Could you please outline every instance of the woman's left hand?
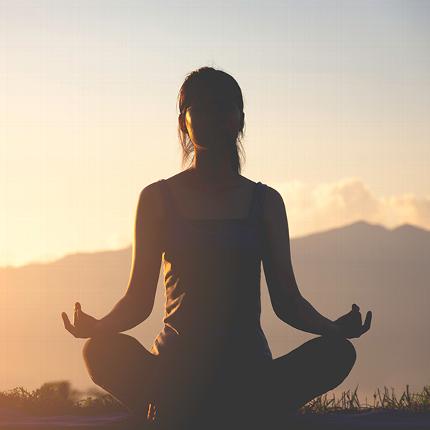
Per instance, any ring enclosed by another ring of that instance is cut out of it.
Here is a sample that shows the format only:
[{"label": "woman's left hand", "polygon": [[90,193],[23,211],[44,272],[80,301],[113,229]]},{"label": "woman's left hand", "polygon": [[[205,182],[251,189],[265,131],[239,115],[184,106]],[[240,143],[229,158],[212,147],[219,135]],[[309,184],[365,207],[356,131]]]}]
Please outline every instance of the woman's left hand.
[{"label": "woman's left hand", "polygon": [[75,305],[74,320],[72,325],[67,314],[64,312],[61,313],[65,328],[75,337],[78,338],[87,338],[92,337],[96,334],[97,324],[99,320],[86,313],[82,311],[80,303],[76,301]]},{"label": "woman's left hand", "polygon": [[340,327],[341,333],[347,338],[357,338],[359,337],[370,329],[372,317],[372,311],[368,311],[363,325],[362,321],[362,317],[359,308],[360,307],[353,303],[351,311],[332,322]]}]

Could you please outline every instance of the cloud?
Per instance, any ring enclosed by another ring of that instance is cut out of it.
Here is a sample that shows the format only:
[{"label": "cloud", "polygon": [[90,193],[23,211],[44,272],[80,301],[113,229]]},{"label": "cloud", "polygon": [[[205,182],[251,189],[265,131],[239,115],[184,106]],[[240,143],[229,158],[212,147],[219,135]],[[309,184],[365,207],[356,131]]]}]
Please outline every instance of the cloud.
[{"label": "cloud", "polygon": [[304,235],[319,231],[337,227],[360,220],[381,224],[387,227],[392,228],[404,223],[410,223],[430,230],[430,197],[424,197],[420,198],[410,193],[401,195],[378,197],[368,188],[360,178],[354,177],[348,177],[332,183],[323,183],[313,186],[300,181],[294,181],[273,185],[283,196],[288,218],[290,233],[292,237]]}]

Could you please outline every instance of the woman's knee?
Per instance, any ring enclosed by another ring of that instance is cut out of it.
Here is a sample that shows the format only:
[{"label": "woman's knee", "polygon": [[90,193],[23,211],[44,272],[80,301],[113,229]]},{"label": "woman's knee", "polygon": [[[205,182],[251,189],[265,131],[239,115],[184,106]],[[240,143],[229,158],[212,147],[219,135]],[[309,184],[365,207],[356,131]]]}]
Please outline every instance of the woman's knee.
[{"label": "woman's knee", "polygon": [[336,351],[339,356],[346,366],[352,367],[356,363],[357,354],[356,350],[353,344],[349,339],[345,338],[339,338],[341,339],[336,339],[335,343]]},{"label": "woman's knee", "polygon": [[357,355],[356,349],[350,340],[345,338],[326,338],[325,340],[328,342],[329,348],[331,351],[330,356],[330,360],[333,365],[334,372],[336,372],[337,376],[337,385],[341,383],[348,375],[352,369],[356,361]]},{"label": "woman's knee", "polygon": [[348,362],[355,363],[357,355],[356,350],[354,346],[350,340],[346,338],[330,336],[319,336],[318,340],[322,343],[330,356],[336,356],[343,360]]},{"label": "woman's knee", "polygon": [[105,336],[101,337],[92,337],[87,339],[84,344],[82,351],[85,362],[93,362],[95,359],[97,362],[100,357],[108,348],[112,348],[112,340],[111,336]]},{"label": "woman's knee", "polygon": [[105,373],[107,364],[113,365],[115,360],[115,355],[122,354],[126,352],[126,347],[139,342],[131,336],[121,333],[114,333],[112,334],[88,338],[84,344],[82,351],[84,360],[88,371],[93,381],[99,375]]},{"label": "woman's knee", "polygon": [[136,347],[140,346],[139,342],[133,337],[123,333],[114,333],[88,338],[84,344],[82,352],[85,360],[88,361],[97,360],[102,357],[107,353],[112,354],[112,353],[124,351],[126,347],[134,346]]}]

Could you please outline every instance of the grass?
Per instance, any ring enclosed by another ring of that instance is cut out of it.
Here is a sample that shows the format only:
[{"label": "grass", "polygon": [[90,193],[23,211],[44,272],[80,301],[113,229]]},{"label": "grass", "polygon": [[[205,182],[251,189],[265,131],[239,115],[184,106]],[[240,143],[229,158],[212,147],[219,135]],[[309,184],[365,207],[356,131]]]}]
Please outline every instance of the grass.
[{"label": "grass", "polygon": [[[122,404],[108,393],[96,389],[84,393],[72,388],[68,381],[48,382],[39,388],[30,392],[22,387],[0,392],[0,408],[20,410],[35,415],[58,415],[67,414],[94,415],[126,410]],[[330,398],[327,393],[312,400],[302,407],[299,412],[303,414],[308,413],[324,413],[337,411],[350,412],[356,412],[377,409],[392,409],[419,412],[430,411],[430,385],[424,387],[421,393],[411,393],[407,384],[406,390],[398,397],[392,387],[390,392],[386,386],[382,392],[379,388],[374,392],[372,405],[367,403],[367,397],[365,404],[360,404],[357,393],[358,385],[352,393],[349,389],[336,399],[334,393]]]},{"label": "grass", "polygon": [[40,388],[30,391],[20,386],[10,390],[4,391],[0,391],[0,409],[13,409],[22,411],[36,415],[49,415],[72,414],[89,415],[102,414],[107,412],[126,411],[125,407],[116,399],[109,394],[103,391],[91,390],[89,395],[83,396],[84,393],[72,388],[69,381],[61,381],[44,383]]},{"label": "grass", "polygon": [[390,392],[386,386],[382,392],[378,387],[373,396],[373,404],[367,403],[367,398],[365,404],[360,404],[357,393],[358,385],[352,393],[349,389],[341,394],[340,398],[336,399],[334,393],[330,399],[327,393],[312,400],[302,407],[300,412],[305,413],[309,412],[316,413],[324,413],[337,411],[354,412],[365,411],[375,409],[380,409],[401,410],[413,412],[426,412],[430,411],[430,385],[425,385],[421,393],[411,393],[409,389],[409,385],[406,385],[406,390],[399,396],[397,396],[393,387]]}]

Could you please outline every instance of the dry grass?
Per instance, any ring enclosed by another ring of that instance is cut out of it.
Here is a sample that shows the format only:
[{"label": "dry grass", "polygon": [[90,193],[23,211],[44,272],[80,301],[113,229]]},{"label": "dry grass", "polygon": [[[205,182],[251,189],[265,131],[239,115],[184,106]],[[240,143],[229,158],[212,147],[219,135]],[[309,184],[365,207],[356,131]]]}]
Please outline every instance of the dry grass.
[{"label": "dry grass", "polygon": [[[30,392],[21,387],[17,387],[11,390],[0,392],[0,409],[19,409],[35,415],[53,415],[68,414],[91,415],[126,410],[122,404],[109,394],[103,391],[94,390],[84,393],[73,389],[68,381],[45,383],[39,388]],[[358,385],[354,391],[347,390],[337,400],[334,394],[329,397],[327,393],[318,397],[309,402],[300,409],[299,413],[323,413],[337,411],[349,411],[354,412],[372,409],[389,409],[406,410],[416,412],[430,411],[430,386],[424,386],[422,393],[410,393],[408,384],[405,391],[398,397],[392,387],[390,392],[386,386],[382,391],[378,388],[373,397],[373,403],[360,404],[357,393]]]},{"label": "dry grass", "polygon": [[366,402],[360,404],[357,393],[358,385],[352,393],[349,389],[341,395],[337,400],[333,394],[331,398],[326,394],[318,397],[309,402],[301,408],[301,412],[306,413],[306,412],[323,413],[337,411],[349,411],[354,412],[372,409],[386,409],[405,410],[413,412],[419,412],[430,411],[430,385],[425,385],[421,393],[411,393],[409,389],[409,385],[406,385],[406,389],[400,396],[396,395],[394,388],[391,388],[391,392],[386,386],[382,392],[378,387],[373,396],[373,403],[369,404],[366,397]]}]

